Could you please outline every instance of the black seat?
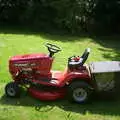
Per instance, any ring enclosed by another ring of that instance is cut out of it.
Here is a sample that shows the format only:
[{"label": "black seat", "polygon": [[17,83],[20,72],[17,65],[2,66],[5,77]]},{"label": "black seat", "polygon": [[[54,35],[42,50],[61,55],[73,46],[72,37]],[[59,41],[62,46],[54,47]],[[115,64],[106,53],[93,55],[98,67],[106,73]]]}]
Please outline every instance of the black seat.
[{"label": "black seat", "polygon": [[68,62],[69,69],[70,68],[77,68],[81,66],[83,66],[86,61],[88,57],[90,52],[90,48],[87,48],[87,50],[86,48],[84,52],[78,61],[72,61],[72,60]]}]

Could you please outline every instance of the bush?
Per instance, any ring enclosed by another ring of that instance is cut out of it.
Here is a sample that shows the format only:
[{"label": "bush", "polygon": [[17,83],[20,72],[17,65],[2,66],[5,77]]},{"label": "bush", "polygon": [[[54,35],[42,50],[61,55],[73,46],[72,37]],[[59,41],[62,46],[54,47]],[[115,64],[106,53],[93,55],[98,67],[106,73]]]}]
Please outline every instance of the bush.
[{"label": "bush", "polygon": [[120,16],[120,2],[117,0],[13,0],[1,0],[0,3],[0,22],[4,21],[5,23],[14,24],[19,24],[26,25],[39,28],[53,27],[58,28],[69,31],[69,32],[74,33],[82,31],[88,32],[97,30],[100,32],[104,30],[107,31],[117,31],[119,30],[120,22],[119,24]]}]

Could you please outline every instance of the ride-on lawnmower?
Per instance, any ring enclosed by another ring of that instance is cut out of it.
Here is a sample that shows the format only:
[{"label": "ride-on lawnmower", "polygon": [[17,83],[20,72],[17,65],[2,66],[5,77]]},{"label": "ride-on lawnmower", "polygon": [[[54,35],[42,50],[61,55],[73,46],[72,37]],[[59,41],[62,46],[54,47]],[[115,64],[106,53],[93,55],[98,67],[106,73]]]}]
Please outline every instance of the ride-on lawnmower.
[{"label": "ride-on lawnmower", "polygon": [[94,62],[87,65],[84,64],[89,56],[90,50],[88,47],[84,52],[82,56],[73,56],[69,58],[68,59],[68,65],[66,69],[63,72],[59,71],[52,71],[51,68],[54,57],[53,57],[55,53],[56,53],[62,50],[58,47],[58,46],[47,43],[46,46],[48,48],[49,54],[30,54],[13,56],[9,61],[9,70],[11,74],[14,81],[7,84],[5,88],[6,95],[10,97],[16,97],[20,96],[20,87],[23,86],[27,86],[27,90],[32,96],[41,100],[54,100],[62,98],[66,96],[67,96],[67,99],[80,103],[84,103],[88,101],[91,96],[92,92],[97,91],[95,92],[104,91],[110,91],[117,88],[119,81],[117,80],[120,70],[120,62],[115,61],[109,62]]}]

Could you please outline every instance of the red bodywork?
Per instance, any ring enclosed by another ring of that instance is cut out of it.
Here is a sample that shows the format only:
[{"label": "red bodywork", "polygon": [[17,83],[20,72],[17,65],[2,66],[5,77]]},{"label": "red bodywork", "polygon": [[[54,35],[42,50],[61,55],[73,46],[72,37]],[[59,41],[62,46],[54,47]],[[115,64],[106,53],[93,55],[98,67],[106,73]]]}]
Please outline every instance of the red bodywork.
[{"label": "red bodywork", "polygon": [[[63,72],[59,71],[51,71],[52,64],[53,60],[53,58],[45,54],[28,54],[26,55],[20,55],[12,57],[9,61],[9,70],[12,76],[13,80],[19,82],[22,80],[28,80],[35,84],[41,84],[47,86],[52,86],[57,88],[58,89],[46,91],[42,90],[41,91],[31,87],[28,90],[30,94],[34,97],[38,98],[41,100],[53,100],[64,97],[66,93],[66,90],[65,85],[69,84],[71,82],[75,79],[83,79],[87,81],[89,83],[91,78],[88,71],[85,66],[79,69],[74,69],[70,70],[69,68],[66,68]],[[23,74],[18,77],[16,77],[17,75],[20,71],[24,71]]]}]

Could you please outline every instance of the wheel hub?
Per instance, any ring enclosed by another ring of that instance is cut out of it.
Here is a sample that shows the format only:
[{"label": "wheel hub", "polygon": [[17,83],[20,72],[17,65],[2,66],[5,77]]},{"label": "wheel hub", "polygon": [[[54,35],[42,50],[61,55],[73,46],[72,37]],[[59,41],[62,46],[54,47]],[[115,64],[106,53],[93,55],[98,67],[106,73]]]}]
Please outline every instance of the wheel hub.
[{"label": "wheel hub", "polygon": [[14,88],[10,87],[7,91],[10,96],[14,96],[15,95],[15,91]]},{"label": "wheel hub", "polygon": [[82,88],[79,88],[75,89],[73,93],[73,97],[76,101],[80,102],[84,101],[87,97],[87,92]]}]

